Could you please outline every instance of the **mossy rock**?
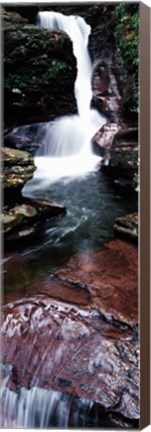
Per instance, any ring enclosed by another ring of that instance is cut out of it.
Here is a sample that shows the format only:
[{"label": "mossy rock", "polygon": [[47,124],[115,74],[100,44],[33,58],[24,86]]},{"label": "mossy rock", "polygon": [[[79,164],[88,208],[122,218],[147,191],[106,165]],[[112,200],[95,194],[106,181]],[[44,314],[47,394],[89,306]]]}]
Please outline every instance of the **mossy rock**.
[{"label": "mossy rock", "polygon": [[1,217],[2,227],[5,237],[6,242],[12,242],[16,241],[19,242],[23,239],[30,239],[36,235],[41,235],[42,230],[45,230],[45,226],[52,222],[54,218],[65,215],[66,211],[65,207],[61,206],[54,202],[46,200],[34,200],[29,198],[23,197],[21,201],[10,205],[10,203],[4,207],[3,213]]},{"label": "mossy rock", "polygon": [[16,25],[18,25],[28,23],[28,21],[27,19],[23,17],[15,11],[11,12],[7,12],[5,9],[3,12],[3,21],[4,27],[5,29],[15,24]]},{"label": "mossy rock", "polygon": [[110,154],[109,163],[107,166],[103,166],[103,171],[111,177],[112,177],[115,184],[117,188],[130,189],[128,190],[138,191],[139,175],[138,176],[139,170],[138,143],[138,128],[129,127],[131,128],[126,128],[116,134],[115,134],[112,145],[110,150]]},{"label": "mossy rock", "polygon": [[138,213],[134,212],[136,213],[134,213],[124,216],[116,218],[115,222],[114,227],[115,234],[119,237],[123,239],[130,240],[133,242],[137,243],[138,241]]},{"label": "mossy rock", "polygon": [[41,28],[37,26],[28,24],[14,24],[12,20],[12,25],[4,28],[4,96],[5,102],[4,109],[5,125],[6,127],[18,124],[33,123],[50,120],[56,116],[76,111],[76,104],[74,96],[74,84],[77,72],[76,65],[76,60],[73,54],[72,42],[66,33],[61,31],[53,31]]},{"label": "mossy rock", "polygon": [[2,147],[4,148],[1,148],[1,158],[4,162],[4,166],[13,166],[17,167],[17,165],[24,165],[22,166],[29,165],[33,165],[35,168],[33,156],[29,153],[25,151],[15,149],[6,147]]},{"label": "mossy rock", "polygon": [[4,232],[6,233],[10,231],[17,226],[21,224],[27,219],[33,217],[37,215],[37,210],[36,212],[35,208],[30,205],[27,205],[23,203],[24,204],[17,205],[12,208],[5,207],[4,212],[2,218],[2,222],[4,226]]},{"label": "mossy rock", "polygon": [[20,192],[22,188],[27,181],[33,177],[33,174],[36,168],[34,162],[34,160],[31,154],[27,152],[6,147],[1,149],[1,157],[2,171],[1,176],[2,182],[4,189],[4,197],[6,192],[6,196],[9,189],[9,195],[17,192]]}]

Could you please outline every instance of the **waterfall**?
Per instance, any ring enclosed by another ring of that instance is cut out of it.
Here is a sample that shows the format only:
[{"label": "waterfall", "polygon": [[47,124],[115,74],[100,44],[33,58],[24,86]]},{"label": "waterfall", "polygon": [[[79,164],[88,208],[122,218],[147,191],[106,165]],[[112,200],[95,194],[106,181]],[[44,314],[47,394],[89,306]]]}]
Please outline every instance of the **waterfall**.
[{"label": "waterfall", "polygon": [[90,108],[92,96],[91,83],[92,65],[88,51],[88,39],[90,32],[90,26],[86,24],[83,18],[76,16],[64,16],[63,14],[55,12],[39,12],[37,16],[37,24],[44,28],[61,30],[67,33],[71,39],[73,44],[73,51],[77,61],[77,76],[75,81],[74,92],[77,103],[78,115],[66,115],[44,125],[41,137],[41,147],[38,151],[35,160],[36,165],[38,168],[34,175],[34,180],[31,180],[26,187],[26,190],[36,187],[35,179],[41,179],[40,185],[45,187],[47,182],[53,181],[62,178],[70,178],[74,176],[80,176],[97,168],[101,158],[93,154],[91,146],[91,138],[96,132],[106,121],[104,117],[99,114],[97,110]]},{"label": "waterfall", "polygon": [[77,60],[77,71],[78,69],[77,77],[75,81],[75,96],[77,103],[78,111],[80,119],[87,125],[89,124],[90,106],[90,102],[92,97],[91,84],[91,73],[92,67],[90,58],[87,47],[89,34],[90,34],[90,26],[86,24],[82,18],[78,16],[66,16],[60,13],[52,12],[39,12],[37,20],[40,25],[45,28],[55,29],[59,29],[67,33],[71,39],[73,43],[73,51],[75,56]]},{"label": "waterfall", "polygon": [[79,425],[85,428],[89,422],[91,426],[97,426],[97,416],[91,413],[94,404],[87,399],[75,397],[69,394],[37,387],[32,387],[31,389],[21,388],[16,393],[5,386],[3,386],[1,392],[2,407],[1,426],[3,428],[48,428],[55,427],[59,428],[78,427]]}]

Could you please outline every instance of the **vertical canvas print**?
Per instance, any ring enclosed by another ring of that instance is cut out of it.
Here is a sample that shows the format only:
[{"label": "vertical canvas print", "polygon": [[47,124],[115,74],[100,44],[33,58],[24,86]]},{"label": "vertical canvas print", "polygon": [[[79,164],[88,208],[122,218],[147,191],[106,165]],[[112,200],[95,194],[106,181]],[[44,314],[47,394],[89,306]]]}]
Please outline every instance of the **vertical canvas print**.
[{"label": "vertical canvas print", "polygon": [[2,315],[2,375],[1,428],[74,428],[135,429],[139,428],[140,408],[139,327],[138,298],[138,219],[139,165],[138,130],[139,96],[139,25],[140,15],[138,2],[101,2],[84,3],[10,4],[1,6],[3,41],[3,145],[1,150],[3,190],[2,217],[3,240]]}]

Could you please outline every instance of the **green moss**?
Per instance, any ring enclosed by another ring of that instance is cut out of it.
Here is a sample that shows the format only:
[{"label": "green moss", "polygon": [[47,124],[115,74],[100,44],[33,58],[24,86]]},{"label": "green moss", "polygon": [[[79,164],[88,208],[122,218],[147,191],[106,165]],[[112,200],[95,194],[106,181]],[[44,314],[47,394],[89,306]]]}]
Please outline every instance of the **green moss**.
[{"label": "green moss", "polygon": [[36,168],[35,166],[33,157],[27,152],[9,148],[5,147],[1,149],[1,157],[3,164],[3,169],[1,177],[3,184],[5,190],[11,190],[11,192],[14,188],[15,190],[21,187],[25,184],[27,180],[31,179]]},{"label": "green moss", "polygon": [[119,3],[115,8],[113,14],[114,30],[117,46],[120,50],[121,55],[122,59],[122,67],[123,71],[120,76],[121,83],[123,81],[123,93],[124,101],[125,105],[128,109],[136,111],[138,107],[138,74],[139,52],[139,5],[137,4]]},{"label": "green moss", "polygon": [[[66,33],[59,31],[53,31],[42,29],[32,25],[22,25],[22,27],[14,26],[4,31],[4,74],[5,110],[7,117],[13,118],[13,113],[16,112],[16,118],[20,109],[28,117],[27,107],[33,106],[38,103],[38,107],[32,108],[34,115],[39,116],[39,121],[43,112],[46,119],[48,117],[44,114],[47,108],[49,111],[49,118],[51,118],[51,109],[54,117],[54,105],[58,116],[59,104],[59,100],[65,98],[71,100],[73,98],[74,84],[76,76],[76,60],[73,54],[72,43]],[[20,90],[20,94],[15,94],[13,91],[14,87]],[[52,105],[52,101],[56,102]]]}]

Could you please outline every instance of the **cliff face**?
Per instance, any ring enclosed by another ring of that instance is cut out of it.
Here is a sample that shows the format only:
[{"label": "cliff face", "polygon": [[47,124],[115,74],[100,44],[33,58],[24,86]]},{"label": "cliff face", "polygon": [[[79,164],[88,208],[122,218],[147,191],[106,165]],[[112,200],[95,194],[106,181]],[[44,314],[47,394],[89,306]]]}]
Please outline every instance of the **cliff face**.
[{"label": "cliff face", "polygon": [[76,73],[76,60],[73,54],[72,47],[72,43],[69,38],[64,32],[58,31],[49,31],[35,26],[28,23],[26,19],[21,18],[17,13],[8,13],[4,12],[4,98],[5,102],[4,107],[4,111],[5,127],[50,120],[59,115],[62,115],[76,111],[76,104],[73,92]]},{"label": "cliff face", "polygon": [[[116,87],[122,98],[124,115],[137,116],[138,106],[138,73],[139,51],[139,6],[137,3],[132,5],[122,4],[110,4],[97,4],[89,8],[88,12],[85,16],[87,23],[91,25],[91,33],[89,41],[89,48],[91,55],[94,64],[100,64],[105,70],[107,75],[116,83]],[[94,103],[102,110],[102,104],[94,96]],[[111,87],[109,82],[108,88],[110,86],[110,96],[111,94]],[[102,75],[100,75],[100,79],[102,80]],[[113,108],[117,111],[116,107]],[[117,90],[115,94],[117,95]]]},{"label": "cliff face", "polygon": [[[89,40],[89,49],[93,63],[92,86],[93,92],[92,105],[97,108],[100,112],[106,116],[107,122],[104,126],[100,128],[92,139],[94,148],[98,151],[97,146],[100,147],[104,160],[104,172],[112,177],[114,185],[123,190],[127,189],[138,190],[138,145],[137,114],[138,104],[137,100],[138,96],[138,81],[137,64],[138,22],[138,9],[137,5],[129,7],[125,6],[119,7],[115,4],[97,4],[90,8],[85,18],[87,23],[91,25],[91,32]],[[131,53],[134,52],[134,60]],[[123,28],[125,23],[126,30]]]}]

